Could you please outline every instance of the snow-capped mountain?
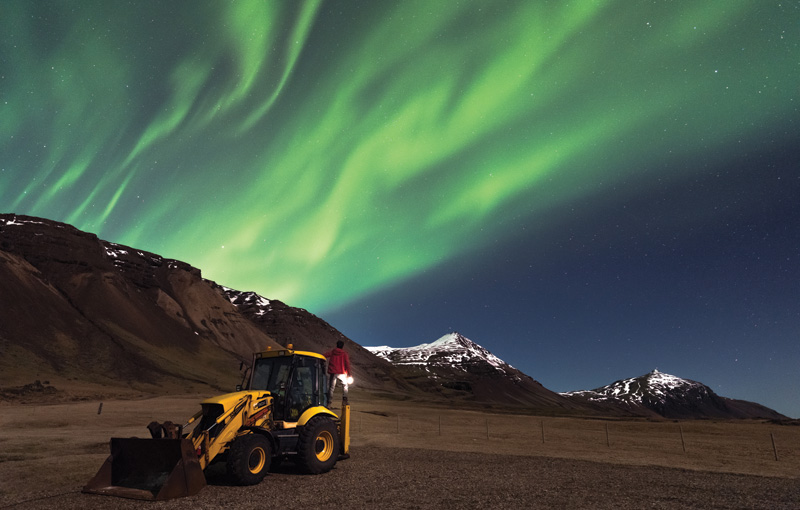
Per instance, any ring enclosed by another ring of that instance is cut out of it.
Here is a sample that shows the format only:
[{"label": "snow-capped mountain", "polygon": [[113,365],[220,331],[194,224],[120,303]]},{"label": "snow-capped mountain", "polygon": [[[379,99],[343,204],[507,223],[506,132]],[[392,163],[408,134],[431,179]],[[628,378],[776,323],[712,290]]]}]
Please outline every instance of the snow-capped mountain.
[{"label": "snow-capped mountain", "polygon": [[546,408],[569,412],[586,408],[585,404],[573,401],[547,389],[530,377],[502,360],[481,346],[458,333],[454,332],[443,336],[436,341],[406,348],[395,348],[387,346],[366,347],[369,351],[393,364],[403,375],[406,381],[426,391],[435,391],[450,399],[459,399],[515,405],[523,405],[542,409]]},{"label": "snow-capped mountain", "polygon": [[569,392],[565,395],[578,396],[583,396],[593,401],[622,401],[637,405],[643,405],[652,400],[664,403],[670,394],[678,393],[687,394],[692,392],[697,393],[696,398],[702,398],[707,397],[710,391],[707,387],[699,383],[654,370],[649,373],[639,377],[620,380],[606,386],[592,390]]},{"label": "snow-capped mountain", "polygon": [[649,373],[638,377],[621,380],[593,390],[568,392],[562,395],[582,401],[618,405],[635,412],[649,411],[667,418],[783,418],[779,413],[755,403],[730,399],[717,395],[707,385],[654,370]]},{"label": "snow-capped mountain", "polygon": [[406,348],[394,348],[387,346],[365,347],[378,356],[396,365],[415,365],[429,368],[441,367],[461,369],[465,372],[483,372],[490,367],[501,374],[508,374],[514,379],[519,379],[515,369],[487,350],[457,332],[445,335],[433,342]]}]

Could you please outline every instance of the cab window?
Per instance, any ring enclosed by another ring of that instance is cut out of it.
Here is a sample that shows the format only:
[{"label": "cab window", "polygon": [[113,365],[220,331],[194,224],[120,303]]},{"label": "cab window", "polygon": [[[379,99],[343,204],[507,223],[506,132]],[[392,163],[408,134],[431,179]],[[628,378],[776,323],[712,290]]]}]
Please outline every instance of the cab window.
[{"label": "cab window", "polygon": [[264,390],[269,391],[276,395],[285,387],[291,368],[291,357],[277,357],[275,358],[260,358],[256,360],[251,381],[250,390]]},{"label": "cab window", "polygon": [[292,421],[297,420],[303,411],[313,406],[320,405],[322,393],[320,389],[318,374],[320,365],[317,359],[309,357],[298,357],[287,396],[287,414],[286,419]]}]

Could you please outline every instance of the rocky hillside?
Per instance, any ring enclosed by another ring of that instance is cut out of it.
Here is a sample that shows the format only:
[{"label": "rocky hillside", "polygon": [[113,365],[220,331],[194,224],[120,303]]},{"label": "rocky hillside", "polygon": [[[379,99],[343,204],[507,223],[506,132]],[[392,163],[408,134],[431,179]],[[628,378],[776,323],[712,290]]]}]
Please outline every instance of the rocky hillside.
[{"label": "rocky hillside", "polygon": [[756,403],[720,397],[704,384],[653,370],[649,373],[638,377],[621,380],[594,390],[570,392],[563,395],[581,402],[601,403],[618,406],[643,415],[650,413],[672,419],[723,418],[746,418],[785,419],[786,417],[775,411]]},{"label": "rocky hillside", "polygon": [[345,337],[328,323],[305,310],[249,292],[226,288],[202,277],[201,270],[186,263],[127,246],[111,243],[63,223],[28,216],[0,214],[0,384],[1,396],[52,395],[55,389],[67,387],[85,393],[153,393],[199,391],[230,391],[240,380],[240,361],[250,362],[252,353],[291,344],[297,349],[323,353],[335,346],[337,340],[343,340],[352,358],[357,386],[374,391],[399,392],[406,398],[420,392],[396,374],[393,366]]},{"label": "rocky hillside", "polygon": [[230,390],[238,381],[238,359],[248,359],[252,352],[279,345],[243,316],[234,305],[209,282],[202,278],[200,270],[180,261],[167,259],[154,254],[106,242],[66,224],[26,216],[0,215],[0,279],[3,291],[0,295],[0,385],[28,384],[33,380],[72,381],[71,386],[85,384],[103,387],[123,387],[140,391],[177,391],[210,387]]},{"label": "rocky hillside", "polygon": [[343,341],[351,360],[356,385],[372,391],[414,393],[418,390],[404,381],[392,365],[348,338],[324,320],[302,308],[292,307],[278,300],[268,299],[253,292],[244,292],[225,287],[214,286],[221,292],[237,307],[240,313],[262,331],[284,347],[292,345],[295,349],[323,353],[333,349],[339,340]]}]

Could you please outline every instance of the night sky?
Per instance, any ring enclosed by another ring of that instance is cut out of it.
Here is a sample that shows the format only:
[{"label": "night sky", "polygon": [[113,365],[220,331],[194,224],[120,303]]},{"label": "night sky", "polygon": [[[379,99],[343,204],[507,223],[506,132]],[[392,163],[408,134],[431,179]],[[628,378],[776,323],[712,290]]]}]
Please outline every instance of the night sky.
[{"label": "night sky", "polygon": [[800,1],[428,1],[71,1],[3,0],[0,4],[0,211],[40,216],[72,224],[102,238],[189,262],[217,283],[307,308],[362,345],[413,346],[457,330],[555,391],[590,389],[655,369],[707,384],[722,396],[756,401],[793,417],[800,412]]}]

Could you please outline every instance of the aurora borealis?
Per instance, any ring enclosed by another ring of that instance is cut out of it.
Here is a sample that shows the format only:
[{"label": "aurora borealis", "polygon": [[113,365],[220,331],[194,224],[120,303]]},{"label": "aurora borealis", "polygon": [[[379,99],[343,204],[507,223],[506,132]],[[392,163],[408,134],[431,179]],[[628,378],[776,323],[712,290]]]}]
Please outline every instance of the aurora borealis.
[{"label": "aurora borealis", "polygon": [[82,2],[6,0],[0,12],[0,210],[61,220],[105,239],[192,263],[216,282],[310,309],[363,345],[414,346],[456,329],[556,391],[587,389],[658,369],[704,382],[724,396],[754,400],[789,414],[800,415],[793,389],[800,387],[800,219],[797,140],[800,99],[800,3],[792,1],[627,2],[623,1],[271,2],[258,0]]}]

